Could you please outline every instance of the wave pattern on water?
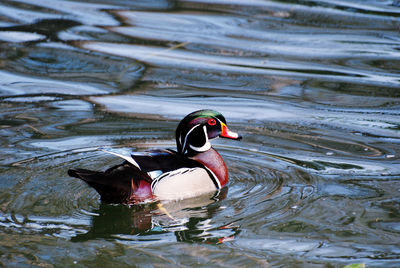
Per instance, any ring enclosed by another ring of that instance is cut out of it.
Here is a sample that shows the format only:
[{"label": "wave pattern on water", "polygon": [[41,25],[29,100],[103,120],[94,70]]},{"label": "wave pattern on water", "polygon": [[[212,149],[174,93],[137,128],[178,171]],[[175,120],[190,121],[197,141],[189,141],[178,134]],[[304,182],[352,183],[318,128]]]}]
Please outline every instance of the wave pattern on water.
[{"label": "wave pattern on water", "polygon": [[[293,266],[341,266],[354,262],[374,266],[396,267],[399,257],[399,240],[400,122],[399,21],[400,1],[351,0],[275,1],[200,0],[178,1],[73,1],[17,0],[0,3],[0,224],[0,253],[0,265],[117,266],[148,265],[149,260],[156,266]],[[101,204],[95,191],[78,180],[67,177],[66,170],[72,166],[102,170],[121,161],[98,150],[102,147],[138,151],[153,148],[174,148],[174,131],[179,119],[188,113],[200,108],[210,108],[222,111],[231,127],[245,136],[240,143],[224,140],[215,141],[215,146],[226,161],[230,174],[230,185],[219,193],[173,203],[130,206]]]}]

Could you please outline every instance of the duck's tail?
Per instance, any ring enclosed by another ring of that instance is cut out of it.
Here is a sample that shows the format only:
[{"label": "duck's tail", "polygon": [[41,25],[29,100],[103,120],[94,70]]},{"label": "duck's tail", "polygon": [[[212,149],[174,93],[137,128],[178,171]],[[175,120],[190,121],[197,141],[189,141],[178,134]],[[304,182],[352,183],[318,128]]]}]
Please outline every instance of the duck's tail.
[{"label": "duck's tail", "polygon": [[125,174],[120,173],[118,177],[115,177],[116,174],[88,170],[86,169],[75,168],[67,170],[69,176],[78,178],[86,182],[90,186],[94,188],[100,195],[102,201],[109,203],[126,203],[130,196],[132,191],[131,179]]}]

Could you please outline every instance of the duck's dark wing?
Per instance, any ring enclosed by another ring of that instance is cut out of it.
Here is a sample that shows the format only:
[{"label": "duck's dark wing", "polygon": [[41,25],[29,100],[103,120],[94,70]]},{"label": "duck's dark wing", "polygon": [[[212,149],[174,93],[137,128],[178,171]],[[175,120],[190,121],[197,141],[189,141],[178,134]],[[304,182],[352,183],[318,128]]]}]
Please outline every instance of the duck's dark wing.
[{"label": "duck's dark wing", "polygon": [[140,170],[144,172],[149,173],[154,180],[154,176],[151,174],[160,174],[178,169],[184,167],[192,168],[193,167],[201,167],[202,165],[198,162],[181,155],[172,150],[154,150],[143,152],[137,152],[131,153],[121,152],[115,151],[103,150],[104,152],[112,154],[126,160],[129,163],[136,167]]},{"label": "duck's dark wing", "polygon": [[169,150],[154,150],[143,153],[131,154],[131,158],[136,162],[140,169],[144,172],[149,172],[160,171],[163,173],[179,169],[184,167],[188,168],[199,167],[203,166],[198,162],[176,153],[175,151]]},{"label": "duck's dark wing", "polygon": [[132,197],[139,188],[140,186],[145,184],[150,185],[151,179],[147,173],[141,171],[136,167],[129,163],[126,162],[120,165],[115,166],[103,172],[77,168],[68,170],[69,175],[83,180],[97,191],[101,195],[101,200],[110,203],[129,203]]}]

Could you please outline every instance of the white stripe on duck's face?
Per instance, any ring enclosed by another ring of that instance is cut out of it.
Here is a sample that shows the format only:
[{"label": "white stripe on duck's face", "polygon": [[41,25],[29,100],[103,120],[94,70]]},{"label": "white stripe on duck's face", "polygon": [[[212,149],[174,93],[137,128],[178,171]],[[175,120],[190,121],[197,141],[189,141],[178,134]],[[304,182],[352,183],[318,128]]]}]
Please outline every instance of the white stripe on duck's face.
[{"label": "white stripe on duck's face", "polygon": [[207,130],[207,128],[204,124],[203,128],[204,134],[203,138],[205,139],[203,140],[202,140],[200,144],[204,144],[202,146],[198,147],[194,146],[193,144],[189,143],[189,147],[193,150],[197,152],[204,152],[210,149],[211,147],[211,143],[209,141]]},{"label": "white stripe on duck's face", "polygon": [[187,147],[197,152],[204,152],[210,149],[211,148],[211,144],[209,141],[206,124],[205,126],[204,124],[202,128],[200,124],[193,127],[192,127],[186,135],[184,140],[183,147],[184,153],[187,152]]},{"label": "white stripe on duck's face", "polygon": [[183,168],[170,172],[166,173],[160,176],[152,182],[152,188],[153,194],[157,196],[161,200],[174,200],[188,198],[196,196],[203,194],[217,191],[216,187],[206,170],[202,168]]}]

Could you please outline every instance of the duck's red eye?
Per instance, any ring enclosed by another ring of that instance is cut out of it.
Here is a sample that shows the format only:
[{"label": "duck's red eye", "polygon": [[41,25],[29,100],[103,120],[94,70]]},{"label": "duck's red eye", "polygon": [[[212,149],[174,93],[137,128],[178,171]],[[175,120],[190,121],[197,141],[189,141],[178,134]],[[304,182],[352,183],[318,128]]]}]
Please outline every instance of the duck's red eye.
[{"label": "duck's red eye", "polygon": [[216,120],[214,119],[209,119],[208,122],[209,125],[212,126],[216,124]]}]

